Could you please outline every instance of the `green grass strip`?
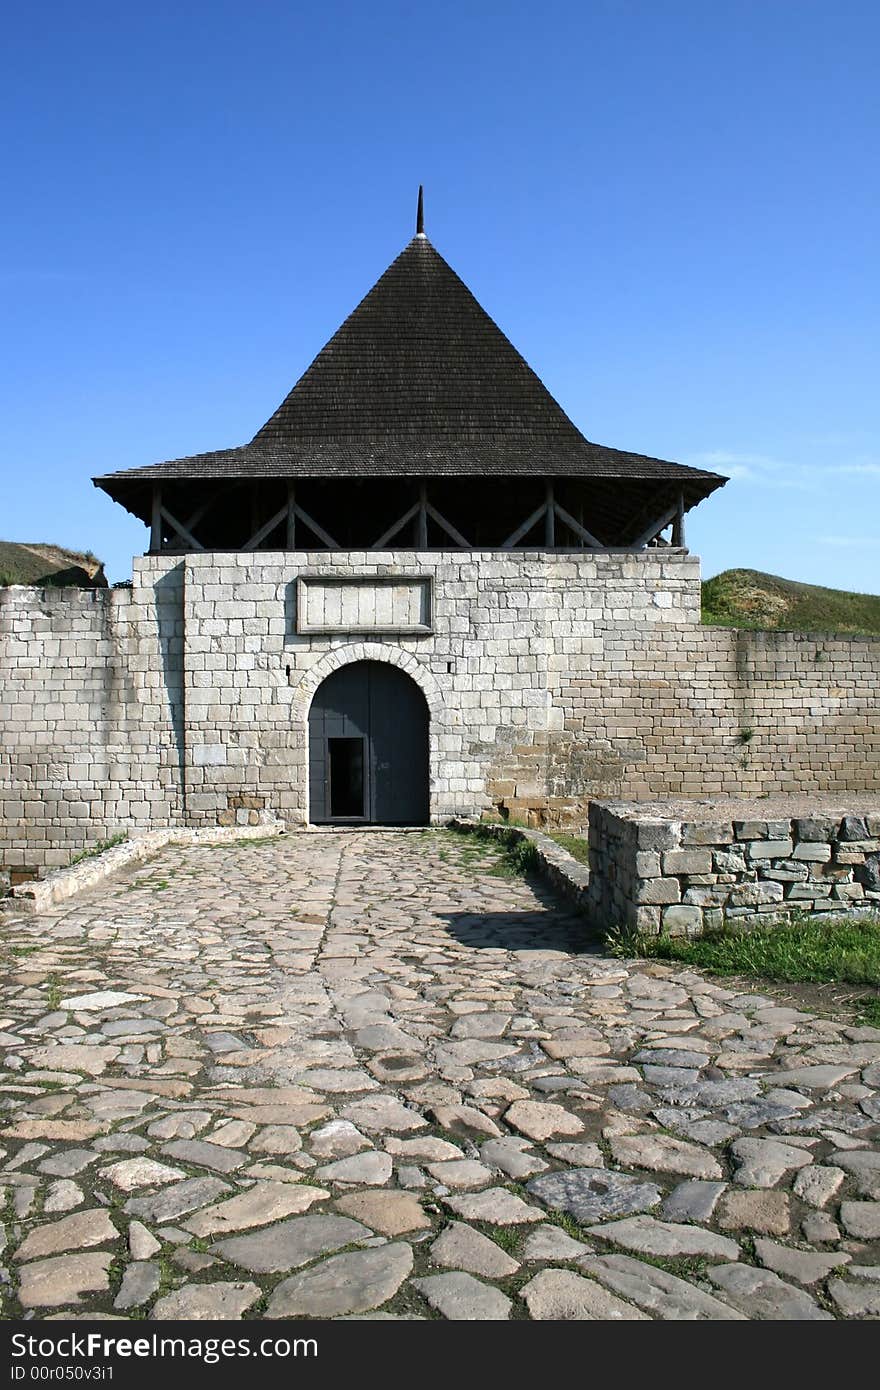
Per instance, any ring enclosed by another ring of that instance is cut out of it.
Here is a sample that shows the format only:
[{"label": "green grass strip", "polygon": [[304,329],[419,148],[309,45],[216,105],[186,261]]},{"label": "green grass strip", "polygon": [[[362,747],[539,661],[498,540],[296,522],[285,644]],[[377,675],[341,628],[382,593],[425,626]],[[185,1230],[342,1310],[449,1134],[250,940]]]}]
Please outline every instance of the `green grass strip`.
[{"label": "green grass strip", "polygon": [[617,956],[645,956],[681,962],[717,974],[758,976],[777,981],[835,983],[880,986],[880,918],[849,919],[837,917],[739,931],[729,928],[696,938],[611,934],[608,948]]}]

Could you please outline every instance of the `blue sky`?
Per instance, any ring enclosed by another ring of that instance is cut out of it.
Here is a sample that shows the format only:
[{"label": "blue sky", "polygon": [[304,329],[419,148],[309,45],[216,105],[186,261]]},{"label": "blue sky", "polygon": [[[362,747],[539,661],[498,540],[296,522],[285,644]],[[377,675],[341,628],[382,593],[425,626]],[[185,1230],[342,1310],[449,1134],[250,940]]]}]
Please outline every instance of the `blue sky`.
[{"label": "blue sky", "polygon": [[814,582],[880,593],[880,403],[877,152],[880,147],[880,7],[872,0],[494,0],[449,0],[442,6],[356,0],[151,3],[35,3],[6,9],[0,75],[4,216],[0,233],[0,537],[89,547],[106,559],[112,580],[125,578],[147,532],[89,483],[94,474],[247,441],[412,233],[417,183],[426,184],[427,233],[591,440],[729,472],[734,481],[690,516],[688,539],[709,573],[744,565]]}]

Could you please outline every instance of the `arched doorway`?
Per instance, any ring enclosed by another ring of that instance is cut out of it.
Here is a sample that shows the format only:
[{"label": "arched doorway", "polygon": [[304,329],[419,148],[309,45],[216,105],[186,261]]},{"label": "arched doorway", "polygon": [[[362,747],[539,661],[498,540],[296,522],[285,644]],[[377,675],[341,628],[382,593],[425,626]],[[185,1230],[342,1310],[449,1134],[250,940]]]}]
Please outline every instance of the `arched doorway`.
[{"label": "arched doorway", "polygon": [[309,769],[310,821],[319,823],[424,824],[429,818],[428,707],[417,684],[401,670],[384,662],[360,661],[344,666],[327,677],[315,692],[309,715]]}]

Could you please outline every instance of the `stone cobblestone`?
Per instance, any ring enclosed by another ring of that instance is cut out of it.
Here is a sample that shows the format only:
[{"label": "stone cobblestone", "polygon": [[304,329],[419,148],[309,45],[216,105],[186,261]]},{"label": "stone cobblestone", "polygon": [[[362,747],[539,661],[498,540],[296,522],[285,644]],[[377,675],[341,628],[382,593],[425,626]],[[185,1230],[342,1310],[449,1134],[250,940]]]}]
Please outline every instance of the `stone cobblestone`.
[{"label": "stone cobblestone", "polygon": [[1,1282],[4,1317],[224,1318],[381,1316],[462,1319],[811,1319],[880,1317],[875,1273],[880,1265],[880,1033],[791,1009],[665,964],[609,960],[585,935],[584,921],[536,881],[506,875],[495,846],[442,832],[388,832],[305,833],[253,844],[179,847],[39,916],[7,917],[2,926],[0,1181],[6,1192],[7,1236]]}]

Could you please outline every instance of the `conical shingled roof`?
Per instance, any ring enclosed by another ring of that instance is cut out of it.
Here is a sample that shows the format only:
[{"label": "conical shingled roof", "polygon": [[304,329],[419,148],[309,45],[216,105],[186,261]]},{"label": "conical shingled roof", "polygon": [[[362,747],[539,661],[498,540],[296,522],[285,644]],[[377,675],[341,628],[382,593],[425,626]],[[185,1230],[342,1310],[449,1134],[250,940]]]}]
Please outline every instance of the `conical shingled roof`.
[{"label": "conical shingled roof", "polygon": [[533,445],[583,442],[583,437],[524,360],[423,233],[414,237],[331,339],[252,442],[274,449],[327,439],[474,441],[509,439]]},{"label": "conical shingled roof", "polygon": [[675,483],[683,492],[687,509],[727,481],[719,475],[667,461],[589,443],[425,235],[417,233],[323,349],[276,411],[247,445],[104,475],[94,483],[140,515],[145,515],[144,484],[164,482],[261,479],[530,476],[638,480]]}]

